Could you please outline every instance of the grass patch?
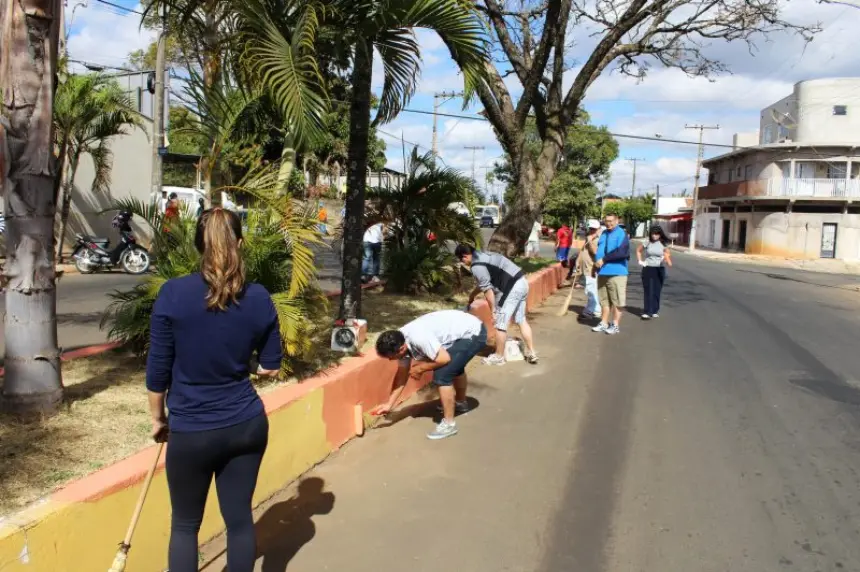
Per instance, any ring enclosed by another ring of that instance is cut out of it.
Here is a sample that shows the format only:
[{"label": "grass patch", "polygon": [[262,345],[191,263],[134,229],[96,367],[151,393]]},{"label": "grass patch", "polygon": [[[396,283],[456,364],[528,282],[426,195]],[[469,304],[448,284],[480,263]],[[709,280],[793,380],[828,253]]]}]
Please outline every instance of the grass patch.
[{"label": "grass patch", "polygon": [[22,423],[0,416],[0,515],[20,508],[66,483],[135,453],[149,443],[149,425],[146,402],[143,364],[126,352],[117,350],[89,358],[62,363],[65,389],[65,401],[59,415],[37,423]]},{"label": "grass patch", "polygon": [[[57,488],[131,455],[152,443],[149,437],[150,425],[146,396],[144,363],[125,350],[116,350],[99,355],[63,363],[65,401],[58,415],[38,423],[22,423],[0,416],[0,516],[18,510]],[[366,290],[363,295],[364,315],[369,316],[369,337],[363,351],[371,351],[376,338],[381,331],[399,327],[422,314],[436,310],[463,307],[467,299],[465,295],[451,297],[431,296],[414,297],[386,294],[379,290]],[[264,394],[332,367],[349,357],[329,350],[330,323],[321,325],[316,335],[315,348],[310,360],[295,377],[285,381],[261,381],[256,384],[259,392]],[[339,300],[332,299],[332,322],[337,311]]]},{"label": "grass patch", "polygon": [[513,259],[513,262],[523,269],[524,272],[528,274],[533,273],[553,265],[558,262],[553,258],[529,258],[519,257]]}]

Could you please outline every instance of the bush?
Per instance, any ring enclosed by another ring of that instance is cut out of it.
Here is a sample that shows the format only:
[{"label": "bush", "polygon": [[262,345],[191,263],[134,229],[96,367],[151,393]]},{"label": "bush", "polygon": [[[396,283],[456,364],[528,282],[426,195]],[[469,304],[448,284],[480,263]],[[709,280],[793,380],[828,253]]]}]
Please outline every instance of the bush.
[{"label": "bush", "polygon": [[420,292],[438,293],[452,287],[457,281],[457,269],[452,254],[435,243],[425,240],[401,247],[390,241],[387,245],[384,259],[385,265],[386,289],[397,293],[416,294]]},{"label": "bush", "polygon": [[[258,199],[262,208],[251,210],[245,220],[243,251],[248,281],[261,284],[270,292],[279,317],[281,332],[285,347],[285,359],[281,369],[288,373],[309,354],[312,335],[308,335],[327,314],[327,301],[315,282],[316,268],[310,244],[321,242],[314,208],[286,197],[252,188],[245,188],[247,192]],[[147,221],[153,230],[156,265],[154,272],[142,283],[129,290],[112,292],[109,296],[113,300],[102,317],[101,328],[108,328],[109,339],[125,344],[140,355],[146,354],[149,343],[149,321],[154,302],[162,285],[168,280],[198,271],[201,259],[194,245],[195,219],[187,217],[170,226],[169,240],[165,238],[163,217],[158,209],[131,200],[119,202],[117,209],[129,210]]]}]

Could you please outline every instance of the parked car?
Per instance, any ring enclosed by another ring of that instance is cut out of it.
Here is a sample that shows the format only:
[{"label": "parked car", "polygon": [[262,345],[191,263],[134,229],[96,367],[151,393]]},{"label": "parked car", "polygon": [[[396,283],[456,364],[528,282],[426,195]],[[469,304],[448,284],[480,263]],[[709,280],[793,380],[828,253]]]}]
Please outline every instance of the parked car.
[{"label": "parked car", "polygon": [[493,228],[497,225],[495,225],[493,216],[488,214],[489,215],[482,215],[480,221],[480,228]]}]

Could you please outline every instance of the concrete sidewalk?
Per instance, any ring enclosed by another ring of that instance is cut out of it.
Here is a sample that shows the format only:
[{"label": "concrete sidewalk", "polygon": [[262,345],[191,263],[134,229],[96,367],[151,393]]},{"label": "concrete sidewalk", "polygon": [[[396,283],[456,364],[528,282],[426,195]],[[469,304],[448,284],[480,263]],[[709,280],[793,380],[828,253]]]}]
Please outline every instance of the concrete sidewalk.
[{"label": "concrete sidewalk", "polygon": [[807,260],[732,252],[716,251],[699,247],[691,252],[687,246],[672,246],[674,250],[710,260],[793,269],[832,274],[845,274],[860,275],[860,261],[852,261],[829,259],[813,259]]},{"label": "concrete sidewalk", "polygon": [[[586,325],[577,323],[574,310],[562,319],[554,315],[569,291],[563,288],[532,315],[542,362],[534,367],[521,362],[493,368],[476,361],[470,368],[470,397],[475,409],[458,420],[461,434],[440,442],[429,442],[424,436],[432,427],[437,402],[430,392],[408,404],[390,420],[350,443],[287,490],[274,497],[258,511],[259,558],[257,572],[315,572],[325,570],[373,571],[409,569],[418,572],[450,569],[475,571],[536,570],[555,526],[558,499],[562,496],[577,443],[578,427],[601,341]],[[205,571],[226,571],[223,536],[204,548]]]}]

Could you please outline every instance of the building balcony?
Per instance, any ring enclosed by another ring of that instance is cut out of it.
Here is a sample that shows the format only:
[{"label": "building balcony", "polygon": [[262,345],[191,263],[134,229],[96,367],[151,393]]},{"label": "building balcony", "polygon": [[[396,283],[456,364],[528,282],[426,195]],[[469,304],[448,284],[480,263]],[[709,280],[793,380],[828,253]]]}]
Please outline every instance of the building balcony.
[{"label": "building balcony", "polygon": [[860,179],[830,178],[776,178],[707,185],[700,188],[699,199],[710,200],[737,197],[800,197],[825,199],[830,198],[860,198]]},{"label": "building balcony", "polygon": [[851,197],[860,197],[860,179],[850,179],[840,178],[836,179],[822,178],[792,178],[790,179],[771,179],[767,181],[767,196],[782,197],[844,198]]},{"label": "building balcony", "polygon": [[699,198],[707,200],[735,197],[752,196],[764,196],[768,194],[768,180],[750,180],[748,181],[738,181],[729,183],[717,184],[710,184],[699,189]]}]

